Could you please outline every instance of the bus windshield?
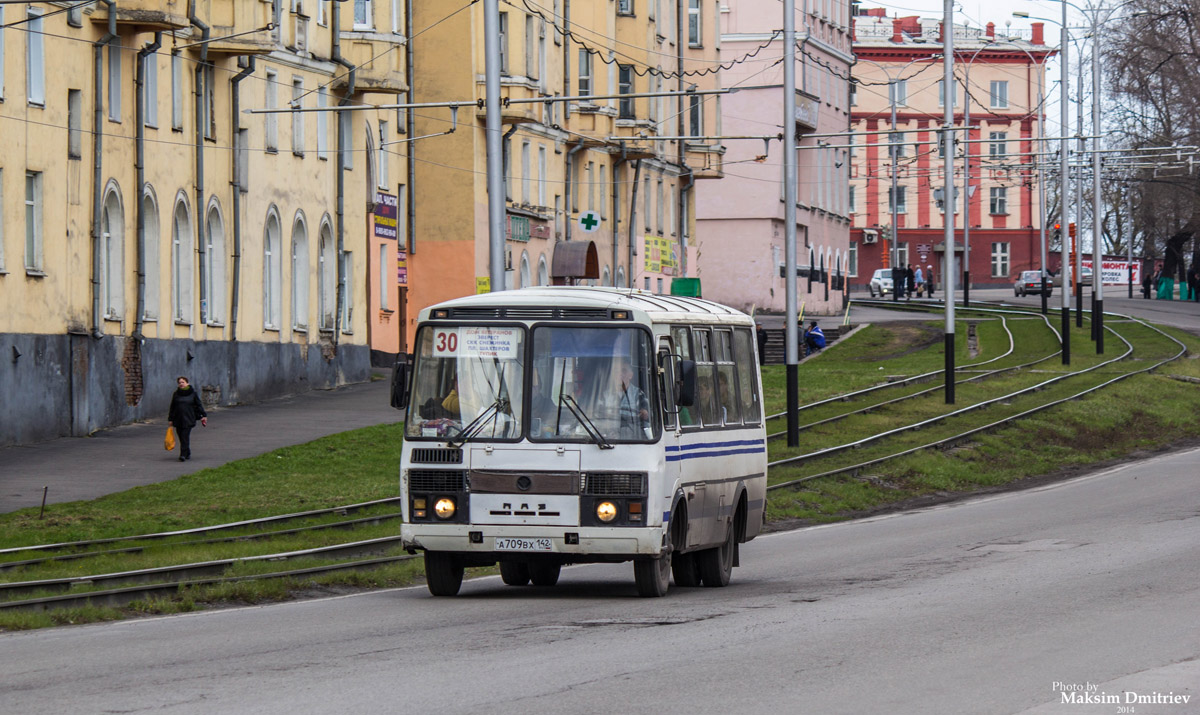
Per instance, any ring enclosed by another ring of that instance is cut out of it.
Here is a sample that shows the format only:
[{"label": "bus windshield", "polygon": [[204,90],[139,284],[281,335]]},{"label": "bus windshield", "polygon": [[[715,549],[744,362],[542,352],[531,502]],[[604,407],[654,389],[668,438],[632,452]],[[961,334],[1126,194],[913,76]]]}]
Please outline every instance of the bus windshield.
[{"label": "bus windshield", "polygon": [[423,326],[417,335],[412,397],[405,430],[407,438],[515,440],[521,437],[524,381],[525,332],[523,327],[463,326],[435,326]]},{"label": "bus windshield", "polygon": [[529,437],[535,441],[595,441],[593,431],[598,432],[602,442],[653,441],[661,428],[656,409],[652,409],[650,376],[652,363],[649,335],[643,329],[603,327],[594,328],[538,326],[533,332]]}]

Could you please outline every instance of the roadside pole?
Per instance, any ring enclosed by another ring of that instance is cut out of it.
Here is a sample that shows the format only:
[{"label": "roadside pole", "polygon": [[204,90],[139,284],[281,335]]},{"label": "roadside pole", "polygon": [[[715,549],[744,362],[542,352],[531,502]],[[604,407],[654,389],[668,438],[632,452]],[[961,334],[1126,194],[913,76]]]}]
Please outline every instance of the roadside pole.
[{"label": "roadside pole", "polygon": [[784,24],[784,109],[783,128],[785,177],[784,198],[786,298],[785,333],[787,412],[787,443],[790,448],[799,445],[798,409],[798,346],[796,260],[796,197],[798,180],[796,163],[795,110],[796,103],[795,90],[795,0],[783,0]]}]

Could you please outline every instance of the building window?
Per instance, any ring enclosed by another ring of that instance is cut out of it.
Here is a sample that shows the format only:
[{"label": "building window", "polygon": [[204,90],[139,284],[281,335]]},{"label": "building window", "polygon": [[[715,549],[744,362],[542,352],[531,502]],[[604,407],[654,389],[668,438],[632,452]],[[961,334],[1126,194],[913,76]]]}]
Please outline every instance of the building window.
[{"label": "building window", "polygon": [[693,137],[699,137],[703,135],[703,116],[701,100],[697,95],[689,98],[690,105],[689,108],[689,135]]},{"label": "building window", "polygon": [[378,246],[379,250],[379,301],[381,310],[389,311],[389,277],[391,268],[389,258],[392,254],[392,244],[389,242],[384,242]]},{"label": "building window", "polygon": [[898,106],[906,104],[907,96],[907,80],[897,80],[889,84],[889,102],[893,102]]},{"label": "building window", "polygon": [[608,213],[606,208],[607,204],[606,198],[607,192],[607,168],[605,164],[600,164],[599,169],[599,177],[598,190],[599,196],[597,201],[599,208],[599,212],[601,219],[606,219]]},{"label": "building window", "polygon": [[989,137],[989,155],[994,158],[1004,158],[1007,154],[1007,147],[1006,138],[1007,136],[1005,132],[990,132]]},{"label": "building window", "polygon": [[507,12],[500,12],[498,20],[498,39],[500,67],[500,72],[503,76],[509,74],[509,25]]},{"label": "building window", "polygon": [[[0,276],[6,272],[5,267],[4,234],[4,221],[0,219]],[[0,207],[4,206],[3,197],[3,170],[0,168]],[[0,24],[4,21],[0,16]]]},{"label": "building window", "polygon": [[[634,76],[633,67],[629,65],[620,65],[618,69],[618,94],[623,95],[633,94],[634,90]],[[635,113],[634,98],[622,97],[619,101],[619,118],[624,119],[635,119]]]},{"label": "building window", "polygon": [[323,330],[332,330],[334,314],[336,307],[336,280],[335,245],[331,228],[327,223],[323,223],[319,235],[318,258],[318,297],[319,327]]},{"label": "building window", "polygon": [[992,277],[1006,277],[1009,273],[1009,243],[1005,242],[992,242],[991,263]]},{"label": "building window", "polygon": [[145,284],[143,312],[143,319],[155,321],[158,317],[159,293],[159,251],[160,225],[157,204],[152,189],[147,185],[142,198],[143,228],[142,240],[145,269]]},{"label": "building window", "polygon": [[172,92],[172,130],[182,131],[183,127],[183,59],[176,53],[172,53],[171,58]]},{"label": "building window", "polygon": [[279,220],[273,209],[268,215],[264,235],[263,295],[264,329],[277,330],[280,324],[281,268],[281,233]]},{"label": "building window", "polygon": [[[936,207],[939,211],[944,212],[944,197],[945,193],[943,188],[936,188],[932,191]],[[956,214],[958,208],[957,201],[959,190],[956,185],[953,189],[953,195],[954,205],[953,210]]]},{"label": "building window", "polygon": [[82,90],[68,90],[68,158],[73,159],[80,159],[82,155]]},{"label": "building window", "polygon": [[293,328],[297,330],[306,330],[308,323],[308,265],[307,230],[302,214],[298,214],[293,227],[291,251],[291,315]]},{"label": "building window", "polygon": [[890,135],[890,146],[889,153],[892,158],[900,158],[905,156],[905,148],[904,144],[906,137],[906,132],[895,132]]},{"label": "building window", "polygon": [[4,61],[5,49],[5,44],[4,40],[5,36],[4,7],[0,5],[0,100],[3,100],[4,96],[5,63]]},{"label": "building window", "polygon": [[702,31],[701,0],[688,0],[688,38],[689,46],[694,48],[702,46]]},{"label": "building window", "polygon": [[158,123],[157,113],[158,105],[158,70],[157,53],[147,54],[143,59],[144,65],[143,102],[144,106],[144,122],[146,126],[157,127]]},{"label": "building window", "polygon": [[389,156],[389,151],[387,147],[388,137],[388,122],[380,119],[379,124],[378,170],[378,187],[386,191],[390,188],[389,164],[388,160]]},{"label": "building window", "polygon": [[42,172],[26,172],[25,191],[25,230],[26,234],[25,253],[25,266],[27,270],[40,272],[43,267],[42,214],[43,203],[42,198]]},{"label": "building window", "polygon": [[34,8],[27,8],[27,77],[27,99],[29,103],[41,106],[45,104],[45,66],[42,10]]},{"label": "building window", "polygon": [[651,278],[648,276],[644,276],[644,290],[649,293],[651,289]]},{"label": "building window", "polygon": [[578,92],[579,96],[590,96],[592,93],[592,56],[589,50],[580,48],[578,58]]},{"label": "building window", "polygon": [[852,79],[849,88],[849,100],[850,106],[857,106],[857,85]]},{"label": "building window", "polygon": [[120,320],[123,310],[123,293],[124,221],[123,208],[119,192],[111,185],[104,198],[101,217],[101,284],[99,288],[103,301],[103,314],[106,319]]},{"label": "building window", "polygon": [[536,19],[534,15],[527,15],[525,23],[524,53],[525,55],[525,73],[528,78],[536,80],[538,76],[537,53],[537,39],[535,23]]},{"label": "building window", "polygon": [[108,102],[109,106],[108,117],[110,121],[121,122],[121,49],[120,44],[109,44],[108,51]]},{"label": "building window", "polygon": [[589,161],[586,165],[585,170],[585,189],[587,196],[587,211],[595,211],[595,197],[594,162]]},{"label": "building window", "polygon": [[656,198],[657,206],[656,218],[657,232],[661,235],[664,230],[664,183],[662,178],[658,178],[656,186],[657,186]]},{"label": "building window", "polygon": [[856,213],[856,187],[851,185],[852,186],[848,186],[848,209],[850,213]]},{"label": "building window", "polygon": [[512,164],[512,142],[510,137],[504,137],[502,140],[502,175],[504,186],[504,199],[510,202],[514,197],[511,166]]},{"label": "building window", "polygon": [[[292,151],[295,156],[304,156],[305,141],[304,112],[294,111],[292,115]],[[296,110],[304,107],[303,99],[304,93],[303,78],[294,76],[292,84],[292,98],[291,107]]]},{"label": "building window", "polygon": [[888,191],[889,201],[889,209],[894,208],[896,213],[901,214],[906,213],[906,187],[900,186],[895,189],[895,199],[893,202],[893,190],[889,187]]},{"label": "building window", "polygon": [[342,268],[342,281],[339,287],[341,309],[341,331],[345,334],[352,333],[353,302],[349,287],[354,285],[352,272],[353,266],[352,251],[343,251],[341,260]]},{"label": "building window", "polygon": [[847,275],[855,278],[858,274],[858,255],[857,257],[858,246],[858,242],[850,242],[847,255],[846,268]]},{"label": "building window", "polygon": [[223,220],[218,206],[215,202],[209,206],[205,228],[207,234],[204,260],[206,287],[201,311],[206,323],[213,325],[221,324],[224,312],[225,274],[225,253]]},{"label": "building window", "polygon": [[[270,153],[276,153],[278,149],[278,114],[264,114],[265,150]],[[272,70],[267,70],[265,88],[265,109],[272,110],[277,109],[277,73]]]},{"label": "building window", "polygon": [[525,204],[529,204],[531,196],[531,163],[532,159],[530,142],[524,140],[522,144],[521,165],[521,201]]},{"label": "building window", "polygon": [[[938,107],[944,107],[945,103],[945,95],[944,80],[938,80]],[[957,84],[952,84],[952,106],[958,106],[957,95]]]},{"label": "building window", "polygon": [[1008,101],[1008,81],[990,81],[990,108],[1006,108],[1009,106]]},{"label": "building window", "polygon": [[173,313],[175,322],[190,323],[192,316],[193,291],[192,272],[192,258],[190,217],[185,200],[181,200],[176,203],[172,227],[172,247]]},{"label": "building window", "polygon": [[[328,135],[329,131],[328,112],[317,112],[317,155],[319,160],[328,160],[329,156],[329,146]],[[318,89],[317,105],[321,108],[327,107],[328,101],[327,89],[323,86]]]},{"label": "building window", "polygon": [[618,0],[617,9],[618,14],[625,15],[630,15],[634,14],[634,0]]},{"label": "building window", "polygon": [[546,206],[547,165],[547,156],[546,147],[539,145],[538,152],[538,189],[537,204],[540,208]]},{"label": "building window", "polygon": [[990,190],[990,213],[994,215],[1000,215],[1007,214],[1007,199],[1006,195],[1007,191],[1007,187],[992,187]]},{"label": "building window", "polygon": [[372,0],[354,0],[354,29],[371,29],[374,27],[373,22],[373,4]]},{"label": "building window", "polygon": [[651,214],[651,179],[648,173],[644,179],[643,203],[644,225],[646,231],[650,231],[652,225]]}]

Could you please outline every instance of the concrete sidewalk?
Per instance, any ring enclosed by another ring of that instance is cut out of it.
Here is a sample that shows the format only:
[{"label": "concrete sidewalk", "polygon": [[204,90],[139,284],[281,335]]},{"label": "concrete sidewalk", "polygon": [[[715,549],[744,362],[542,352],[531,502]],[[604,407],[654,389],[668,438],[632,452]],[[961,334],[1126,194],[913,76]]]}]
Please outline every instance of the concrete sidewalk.
[{"label": "concrete sidewalk", "polygon": [[186,474],[352,429],[402,421],[403,413],[389,406],[389,379],[328,390],[321,390],[255,404],[209,411],[208,428],[197,426],[192,433],[192,460],[180,463],[177,450],[169,453],[162,448],[167,418],[104,430],[86,438],[63,438],[37,444],[0,448],[0,513],[40,505],[44,487],[48,487],[47,504],[90,499],[138,486],[169,480]]}]

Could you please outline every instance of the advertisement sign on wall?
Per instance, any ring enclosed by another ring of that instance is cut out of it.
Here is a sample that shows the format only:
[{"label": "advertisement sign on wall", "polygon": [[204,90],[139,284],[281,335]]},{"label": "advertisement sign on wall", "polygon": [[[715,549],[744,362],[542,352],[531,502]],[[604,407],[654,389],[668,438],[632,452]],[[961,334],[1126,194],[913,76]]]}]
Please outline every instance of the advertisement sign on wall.
[{"label": "advertisement sign on wall", "polygon": [[[1130,261],[1122,260],[1103,259],[1102,264],[1102,285],[1128,285]],[[1134,260],[1132,280],[1134,285],[1140,285],[1142,278],[1140,261]],[[1083,259],[1081,263],[1084,267],[1093,268],[1092,259]]]},{"label": "advertisement sign on wall", "polygon": [[397,225],[398,205],[397,196],[382,192],[377,192],[375,196],[374,211],[374,237],[393,240],[397,240]]}]

